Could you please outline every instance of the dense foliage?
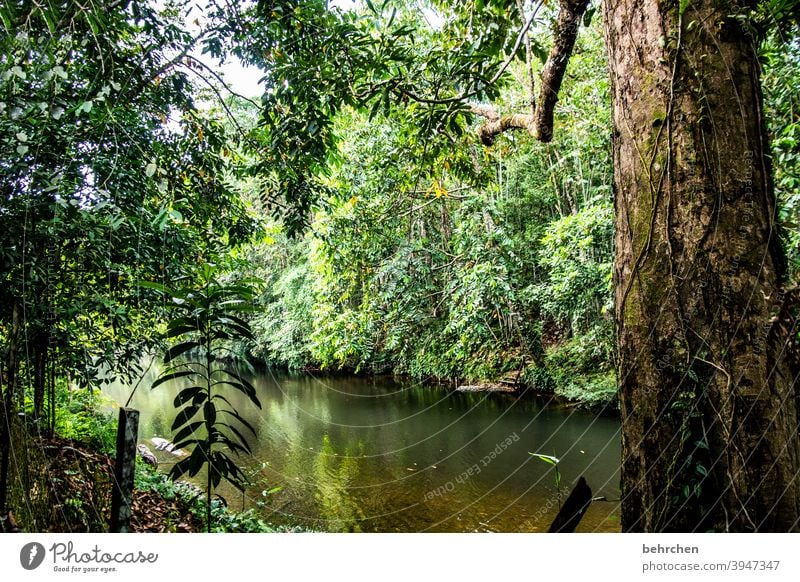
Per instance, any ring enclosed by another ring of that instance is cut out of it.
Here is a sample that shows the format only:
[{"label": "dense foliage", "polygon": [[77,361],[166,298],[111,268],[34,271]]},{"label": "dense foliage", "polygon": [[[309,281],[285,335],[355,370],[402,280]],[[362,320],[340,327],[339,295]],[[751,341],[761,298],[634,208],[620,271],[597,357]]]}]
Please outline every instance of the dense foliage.
[{"label": "dense foliage", "polygon": [[14,2],[0,8],[5,31],[0,42],[0,164],[2,171],[2,253],[0,327],[8,356],[6,378],[11,386],[20,373],[33,384],[33,416],[39,418],[47,406],[53,423],[55,404],[44,400],[45,380],[53,397],[52,377],[66,375],[85,386],[103,382],[100,370],[136,374],[140,354],[157,340],[155,323],[161,310],[157,298],[139,289],[139,280],[167,281],[184,273],[184,265],[211,260],[228,244],[243,240],[254,226],[242,202],[227,180],[230,163],[224,128],[213,115],[198,109],[187,71],[175,68],[173,53],[183,53],[195,40],[183,28],[175,11],[158,12],[146,2],[133,2],[109,11],[85,10],[76,2],[53,4]]},{"label": "dense foliage", "polygon": [[[170,2],[163,9],[143,0],[88,7],[73,1],[40,3],[21,0],[0,5],[0,222],[0,327],[2,416],[7,419],[17,411],[25,411],[31,428],[46,434],[64,426],[56,385],[61,381],[92,390],[120,376],[136,380],[142,356],[160,342],[164,308],[161,296],[139,285],[140,281],[166,282],[195,271],[193,265],[225,261],[232,247],[246,240],[256,229],[257,220],[234,185],[233,139],[215,109],[197,106],[201,95],[193,81],[199,67],[189,54],[198,41],[186,28],[181,11]],[[9,456],[9,422],[3,422],[0,473],[0,506],[4,507]]]},{"label": "dense foliage", "polygon": [[[170,339],[184,339],[166,354],[194,373],[190,355],[206,355],[204,381],[179,395],[179,439],[195,450],[173,473],[195,475],[210,457],[208,496],[223,476],[241,486],[242,476],[225,451],[248,451],[247,442],[234,426],[216,430],[215,380],[257,399],[242,374],[222,372],[216,350],[251,353],[276,366],[401,373],[428,379],[491,380],[506,376],[577,401],[606,404],[616,397],[611,289],[613,217],[608,76],[597,5],[586,11],[560,94],[553,142],[542,144],[521,130],[480,140],[481,111],[528,112],[553,36],[556,3],[491,0],[365,3],[347,11],[322,0],[262,0],[250,3],[208,1],[201,23],[189,2],[132,0],[94,4],[16,0],[0,4],[0,391],[4,419],[23,411],[31,429],[97,439],[96,446],[109,449],[110,436],[94,428],[94,400],[64,387],[97,388],[117,377],[136,380],[142,358]],[[800,62],[795,2],[774,0],[761,4],[752,22],[759,39],[782,237],[794,285],[800,268],[798,73]],[[198,50],[218,58],[233,56],[261,69],[265,91],[259,102],[224,95],[218,75],[194,56]],[[261,311],[240,317],[235,303],[216,311],[231,291],[242,304],[252,298],[234,282],[253,275],[267,284],[255,301]],[[1,429],[0,510],[4,509],[11,429]],[[167,326],[173,308],[187,312]],[[224,272],[211,282],[209,264]]]},{"label": "dense foliage", "polygon": [[772,141],[772,155],[776,193],[778,199],[783,241],[789,261],[789,282],[797,284],[800,278],[800,89],[796,80],[800,64],[800,39],[795,35],[782,35],[776,32],[762,47],[762,59],[764,67],[764,90]]},{"label": "dense foliage", "polygon": [[[413,128],[413,114],[400,109],[388,115],[347,110],[337,117],[335,130],[342,138],[335,153],[338,161],[326,184],[337,192],[315,216],[308,235],[296,242],[277,234],[274,243],[253,248],[249,258],[272,283],[263,300],[267,310],[253,322],[259,341],[256,354],[270,361],[292,367],[313,366],[407,373],[417,377],[489,379],[514,371],[542,390],[555,390],[574,398],[598,401],[614,397],[610,317],[611,201],[606,74],[600,32],[595,25],[583,38],[574,65],[582,75],[571,75],[557,120],[560,138],[546,146],[520,134],[501,139],[490,149],[483,148],[471,130],[452,140],[437,134],[423,140]],[[518,84],[503,93],[508,104],[525,98]],[[523,76],[522,66],[511,71]]]}]

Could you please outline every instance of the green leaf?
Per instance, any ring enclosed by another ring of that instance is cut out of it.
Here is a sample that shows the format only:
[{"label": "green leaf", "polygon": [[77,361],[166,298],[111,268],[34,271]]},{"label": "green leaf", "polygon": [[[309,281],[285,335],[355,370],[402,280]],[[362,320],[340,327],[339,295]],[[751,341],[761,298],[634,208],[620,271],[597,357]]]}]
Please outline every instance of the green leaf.
[{"label": "green leaf", "polygon": [[234,426],[227,423],[219,423],[220,425],[225,427],[234,433],[239,440],[242,447],[244,447],[246,453],[252,453],[249,445],[247,441],[240,431]]},{"label": "green leaf", "polygon": [[166,286],[162,284],[154,282],[141,280],[135,282],[138,287],[152,289],[160,292],[165,294],[169,292]]},{"label": "green leaf", "polygon": [[225,413],[235,418],[246,428],[255,436],[258,436],[255,430],[249,422],[248,422],[237,412],[235,410],[221,409],[220,412]]},{"label": "green leaf", "polygon": [[187,325],[183,326],[178,326],[170,328],[164,336],[168,339],[175,338],[184,335],[198,332],[198,328],[196,326]]},{"label": "green leaf", "polygon": [[383,102],[379,99],[375,99],[371,108],[368,119],[372,122],[373,119],[377,114],[380,110],[382,103]]},{"label": "green leaf", "polygon": [[189,457],[183,459],[174,465],[169,474],[170,478],[174,480],[179,479],[183,474],[187,473],[192,477],[196,475],[202,468],[205,463],[206,455],[205,450],[207,443],[202,441],[193,450]]},{"label": "green leaf", "polygon": [[206,392],[204,388],[197,386],[187,388],[178,393],[174,399],[173,404],[176,408],[192,400],[197,396],[201,396],[205,398]]},{"label": "green leaf", "polygon": [[182,317],[183,318],[177,318],[169,322],[166,334],[165,335],[167,339],[177,337],[189,333],[199,332],[200,330],[198,321],[194,319]]},{"label": "green leaf", "polygon": [[247,447],[243,446],[240,444],[227,437],[223,437],[220,442],[226,446],[232,451],[237,454],[241,453],[247,455],[253,452]]},{"label": "green leaf", "polygon": [[243,326],[228,318],[221,318],[219,323],[233,332],[231,336],[236,339],[248,339],[253,340],[255,339],[249,327]]},{"label": "green leaf", "polygon": [[184,449],[190,445],[197,444],[203,442],[203,439],[186,439],[179,442],[175,443],[175,449]]},{"label": "green leaf", "polygon": [[218,380],[213,382],[212,386],[223,385],[227,385],[232,387],[248,396],[251,402],[261,409],[261,404],[253,387],[246,381],[240,378],[236,378],[242,382],[238,382],[231,380]]},{"label": "green leaf", "polygon": [[533,456],[549,464],[556,466],[561,461],[554,456],[529,452],[529,455]]},{"label": "green leaf", "polygon": [[196,372],[192,370],[184,370],[182,371],[173,373],[165,375],[163,375],[153,382],[150,389],[154,389],[159,386],[167,382],[180,378],[194,375]]},{"label": "green leaf", "polygon": [[185,424],[195,416],[200,410],[201,406],[192,404],[187,406],[179,411],[174,420],[171,427],[171,430],[174,431],[179,427]]},{"label": "green leaf", "polygon": [[[212,400],[217,399],[221,400],[227,404],[233,409],[234,409],[234,407],[231,403],[224,395],[219,394],[216,394],[212,395]],[[221,409],[222,412],[225,409]]]},{"label": "green leaf", "polygon": [[193,434],[197,429],[204,425],[204,421],[197,421],[186,426],[177,432],[173,440],[177,442],[186,440],[189,436]]},{"label": "green leaf", "polygon": [[164,357],[163,362],[167,363],[193,349],[201,346],[202,344],[197,341],[187,341],[172,347],[167,350]]},{"label": "green leaf", "polygon": [[187,447],[190,445],[199,443],[204,441],[200,439],[195,438],[193,439],[186,439],[176,443],[174,446],[174,449],[182,449]]}]

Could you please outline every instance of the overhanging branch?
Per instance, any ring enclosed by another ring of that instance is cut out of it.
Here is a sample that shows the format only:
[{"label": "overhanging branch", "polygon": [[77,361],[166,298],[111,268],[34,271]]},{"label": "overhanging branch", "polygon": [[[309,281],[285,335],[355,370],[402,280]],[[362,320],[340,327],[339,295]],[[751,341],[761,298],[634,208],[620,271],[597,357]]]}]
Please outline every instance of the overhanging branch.
[{"label": "overhanging branch", "polygon": [[541,75],[540,89],[534,125],[534,138],[546,143],[552,140],[554,110],[563,78],[576,41],[579,26],[588,5],[588,0],[559,0],[560,7],[557,21],[555,39]]},{"label": "overhanging branch", "polygon": [[476,115],[486,118],[488,120],[478,128],[478,135],[484,145],[491,146],[499,134],[512,129],[516,129],[525,130],[532,134],[535,132],[533,127],[534,117],[529,114],[516,114],[502,115],[490,106],[477,104],[470,104],[470,112]]},{"label": "overhanging branch", "polygon": [[470,104],[470,112],[488,120],[478,128],[478,134],[484,145],[492,145],[499,134],[512,129],[522,129],[527,131],[536,139],[546,143],[551,141],[553,136],[554,110],[567,65],[575,44],[581,20],[587,8],[589,0],[559,0],[560,8],[556,25],[554,42],[542,71],[541,76],[538,102],[532,114],[516,114],[502,115],[491,107],[486,105]]}]

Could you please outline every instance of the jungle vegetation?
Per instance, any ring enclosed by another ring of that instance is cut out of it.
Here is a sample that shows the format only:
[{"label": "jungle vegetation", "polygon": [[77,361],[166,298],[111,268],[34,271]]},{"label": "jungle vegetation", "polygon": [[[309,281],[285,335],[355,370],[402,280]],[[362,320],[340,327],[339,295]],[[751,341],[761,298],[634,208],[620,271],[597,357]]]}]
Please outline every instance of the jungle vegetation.
[{"label": "jungle vegetation", "polygon": [[[90,2],[13,0],[0,6],[0,254],[0,387],[2,394],[0,513],[7,511],[10,453],[20,412],[27,434],[49,435],[59,428],[65,389],[94,390],[118,377],[137,381],[145,355],[177,349],[166,336],[205,331],[175,324],[174,312],[190,296],[166,289],[200,289],[211,269],[252,306],[226,335],[228,349],[275,366],[408,375],[427,380],[488,381],[509,375],[534,389],[602,408],[619,404],[623,425],[623,529],[633,531],[784,531],[797,529],[800,509],[797,361],[798,191],[800,46],[796,2],[632,1],[368,1],[347,8],[320,0],[230,3],[211,0],[200,13],[184,0]],[[234,57],[260,71],[263,95],[239,95],[207,61]],[[195,444],[211,450],[215,433],[209,378],[202,411]],[[246,450],[246,438],[225,441]]]}]

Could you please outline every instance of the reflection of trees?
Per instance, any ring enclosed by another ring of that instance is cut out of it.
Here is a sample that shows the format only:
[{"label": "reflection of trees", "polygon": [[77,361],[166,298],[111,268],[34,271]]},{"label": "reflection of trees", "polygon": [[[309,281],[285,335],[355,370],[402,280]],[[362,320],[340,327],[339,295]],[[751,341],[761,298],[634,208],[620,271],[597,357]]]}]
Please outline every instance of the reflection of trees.
[{"label": "reflection of trees", "polygon": [[330,531],[340,531],[357,532],[362,531],[359,522],[366,517],[357,499],[352,497],[349,488],[354,484],[359,472],[359,460],[355,455],[362,455],[364,450],[363,441],[347,446],[343,456],[338,456],[327,434],[323,434],[320,452],[315,459],[313,473],[316,483],[315,501],[317,501],[319,514],[327,523],[326,529]]},{"label": "reflection of trees", "polygon": [[158,409],[152,413],[150,425],[151,433],[154,435],[163,435],[168,434],[167,429],[164,422],[164,418],[163,414],[158,411],[161,409]]},{"label": "reflection of trees", "polygon": [[[418,531],[442,520],[435,531],[482,529],[480,522],[499,514],[489,525],[500,530],[547,528],[549,512],[539,522],[533,518],[548,498],[550,479],[543,476],[544,466],[529,461],[528,451],[539,451],[560,456],[565,482],[583,474],[600,494],[615,499],[619,494],[613,472],[619,453],[617,420],[571,411],[543,409],[537,400],[497,394],[461,393],[414,384],[398,384],[388,379],[282,377],[279,384],[267,373],[252,380],[265,407],[260,411],[241,404],[246,418],[257,428],[258,440],[254,445],[253,487],[248,490],[246,505],[263,498],[260,491],[281,485],[282,490],[267,497],[268,503],[259,510],[270,523],[300,523],[314,529],[336,531]],[[132,403],[143,412],[142,438],[166,434],[172,421],[172,394],[139,390]],[[450,481],[491,452],[495,446],[516,431],[520,439],[453,492],[425,501],[425,494]],[[240,498],[236,491],[220,491],[233,504]],[[118,402],[126,402],[130,388],[113,395]],[[164,456],[164,463],[175,462]]]}]

